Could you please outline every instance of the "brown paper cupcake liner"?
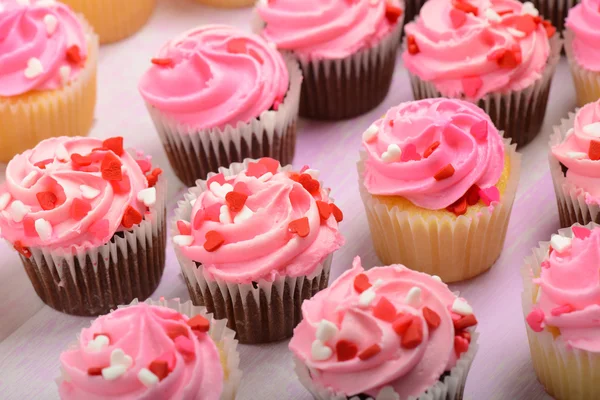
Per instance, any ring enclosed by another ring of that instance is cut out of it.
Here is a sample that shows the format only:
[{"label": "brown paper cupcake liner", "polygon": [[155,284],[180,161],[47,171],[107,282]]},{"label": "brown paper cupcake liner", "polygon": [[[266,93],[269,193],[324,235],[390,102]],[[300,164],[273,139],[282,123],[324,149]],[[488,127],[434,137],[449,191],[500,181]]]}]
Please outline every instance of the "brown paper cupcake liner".
[{"label": "brown paper cupcake liner", "polygon": [[157,201],[141,223],[131,230],[116,233],[108,243],[93,249],[81,250],[74,254],[61,249],[55,250],[40,248],[29,248],[32,255],[28,258],[21,254],[21,260],[37,294],[44,303],[57,310],[68,314],[84,316],[95,316],[107,313],[121,304],[128,304],[134,299],[144,300],[152,294],[160,282],[165,264],[166,234],[166,180],[162,177],[157,184]]},{"label": "brown paper cupcake liner", "polygon": [[572,45],[574,34],[571,30],[567,29],[564,31],[565,43],[565,50],[569,64],[570,69],[576,91],[577,101],[578,106],[581,107],[588,103],[597,101],[600,97],[600,72],[588,70],[584,68],[576,60]]},{"label": "brown paper cupcake liner", "polygon": [[579,3],[579,0],[520,0],[524,3],[528,1],[532,2],[542,17],[551,21],[552,25],[557,28],[558,32],[562,32],[565,28],[565,20],[567,17],[569,9],[573,7]]},{"label": "brown paper cupcake liner", "polygon": [[286,61],[290,78],[290,86],[283,103],[279,107],[277,111],[271,110],[265,111],[257,118],[247,123],[240,123],[235,127],[229,125],[222,129],[215,128],[211,129],[195,130],[177,123],[149,104],[147,106],[168,156],[170,163],[179,179],[188,187],[193,187],[197,179],[206,179],[208,173],[217,171],[221,167],[250,158],[270,157],[278,160],[283,166],[291,163],[295,154],[297,121],[302,75],[296,61],[288,57]]},{"label": "brown paper cupcake liner", "polygon": [[[404,23],[406,24],[412,22],[419,14],[422,7],[427,0],[405,0]],[[404,31],[403,34],[404,37]]]},{"label": "brown paper cupcake liner", "polygon": [[[540,131],[545,115],[553,76],[560,57],[560,51],[562,47],[562,41],[556,34],[550,41],[550,54],[541,78],[525,89],[506,93],[489,93],[475,103],[488,114],[496,127],[505,132],[505,137],[511,138],[513,143],[520,147],[532,141]],[[433,83],[424,81],[417,76],[409,72],[415,101],[428,98],[445,97],[437,89]]]}]

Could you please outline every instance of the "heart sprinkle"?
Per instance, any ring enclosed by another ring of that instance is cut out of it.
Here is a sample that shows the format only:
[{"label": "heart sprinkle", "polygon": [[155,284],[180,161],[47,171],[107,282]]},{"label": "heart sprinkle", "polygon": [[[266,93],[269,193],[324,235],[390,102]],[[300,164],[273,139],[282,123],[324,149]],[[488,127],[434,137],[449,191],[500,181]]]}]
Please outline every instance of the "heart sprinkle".
[{"label": "heart sprinkle", "polygon": [[381,352],[381,348],[378,344],[374,344],[368,347],[358,354],[358,358],[363,361],[365,361],[375,356]]},{"label": "heart sprinkle", "polygon": [[447,164],[434,175],[434,180],[439,181],[449,178],[453,176],[455,171],[454,167],[450,164]]},{"label": "heart sprinkle", "polygon": [[173,59],[169,58],[152,58],[151,61],[152,64],[163,67],[171,67],[175,64],[174,63]]},{"label": "heart sprinkle", "polygon": [[122,224],[125,228],[129,229],[136,225],[140,224],[142,222],[143,218],[142,214],[137,210],[131,206],[128,206],[126,210],[122,219]]},{"label": "heart sprinkle", "polygon": [[396,310],[393,304],[385,297],[381,297],[379,301],[373,309],[373,315],[377,318],[389,322],[393,322],[396,317]]},{"label": "heart sprinkle", "polygon": [[43,191],[45,192],[40,192],[36,194],[36,197],[41,208],[46,211],[51,210],[53,210],[56,206],[58,201],[57,197],[53,192],[49,191]]},{"label": "heart sprinkle", "polygon": [[355,277],[353,287],[354,285],[354,288],[359,294],[364,292],[366,290],[372,286],[367,275],[363,273],[361,273]]},{"label": "heart sprinkle", "polygon": [[356,344],[348,340],[342,339],[336,343],[336,352],[338,361],[342,362],[351,360],[356,357],[358,352],[358,348]]},{"label": "heart sprinkle", "polygon": [[302,217],[302,218],[294,220],[289,223],[288,228],[289,232],[294,233],[303,238],[308,236],[310,232],[310,229],[308,217]]},{"label": "heart sprinkle", "polygon": [[205,236],[206,242],[205,240],[204,246],[205,250],[209,252],[213,252],[217,250],[224,244],[225,240],[223,236],[218,232],[213,230],[207,232]]}]

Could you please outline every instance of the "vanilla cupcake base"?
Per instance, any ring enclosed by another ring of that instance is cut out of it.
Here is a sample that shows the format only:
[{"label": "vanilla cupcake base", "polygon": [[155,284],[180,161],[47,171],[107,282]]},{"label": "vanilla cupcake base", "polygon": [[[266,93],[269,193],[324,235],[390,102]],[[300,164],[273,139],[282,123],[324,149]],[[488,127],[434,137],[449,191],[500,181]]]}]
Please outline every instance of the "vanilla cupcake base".
[{"label": "vanilla cupcake base", "polygon": [[600,72],[596,72],[585,69],[576,60],[572,44],[574,37],[574,33],[567,28],[564,33],[565,37],[565,50],[568,60],[576,91],[577,101],[578,106],[581,107],[588,103],[594,102],[600,99]]},{"label": "vanilla cupcake base", "polygon": [[96,75],[99,49],[98,40],[91,27],[83,18],[79,16],[88,38],[88,58],[84,67],[76,77],[60,89],[47,91],[36,91],[13,97],[0,97],[0,162],[7,163],[17,154],[34,147],[41,141],[50,137],[71,136],[86,136],[93,124],[96,101]]},{"label": "vanilla cupcake base", "polygon": [[[560,337],[554,338],[553,334],[546,329],[540,332],[534,332],[526,322],[527,334],[534,368],[538,378],[550,395],[558,400],[595,400],[600,398],[600,354],[575,349],[567,345]],[[521,272],[523,278],[524,290],[522,296],[523,313],[525,317],[529,314],[533,307],[537,292],[532,280],[533,276],[539,277],[542,261],[548,256],[549,242],[541,242],[538,248],[533,250],[533,254],[527,258]],[[572,229],[561,229],[558,234],[565,237],[572,237]],[[590,222],[587,226],[590,230],[599,226]]]}]

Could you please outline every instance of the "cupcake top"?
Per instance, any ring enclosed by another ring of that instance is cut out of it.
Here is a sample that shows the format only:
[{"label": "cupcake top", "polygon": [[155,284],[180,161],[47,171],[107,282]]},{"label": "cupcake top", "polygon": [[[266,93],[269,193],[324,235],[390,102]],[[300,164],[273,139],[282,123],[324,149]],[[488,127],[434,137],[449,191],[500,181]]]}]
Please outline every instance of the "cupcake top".
[{"label": "cupcake top", "polygon": [[63,375],[58,389],[62,400],[73,399],[153,399],[157,398],[180,399],[219,400],[223,386],[224,374],[217,346],[208,335],[209,321],[201,315],[190,318],[166,307],[151,306],[143,304],[122,308],[93,321],[90,328],[84,328],[79,336],[77,345],[61,354],[60,359]]},{"label": "cupcake top", "polygon": [[476,101],[489,93],[516,91],[526,88],[541,77],[550,53],[549,37],[553,36],[556,30],[550,23],[541,19],[537,10],[530,2],[524,4],[515,0],[429,0],[423,6],[417,19],[405,27],[407,38],[407,49],[402,56],[407,69],[424,81],[431,82],[445,97],[463,97]]},{"label": "cupcake top", "polygon": [[566,344],[577,349],[594,352],[600,352],[600,284],[598,279],[600,262],[600,228],[595,227],[591,230],[580,226],[572,226],[573,238],[556,235],[552,237],[549,254],[542,263],[539,277],[534,278],[533,283],[538,286],[537,298],[532,310],[526,318],[529,325],[535,332],[540,332],[545,328],[559,335]]},{"label": "cupcake top", "polygon": [[177,122],[195,129],[222,128],[248,122],[269,110],[276,110],[283,101],[289,86],[289,75],[284,61],[280,54],[259,36],[222,25],[207,25],[186,32],[163,46],[156,58],[151,59],[153,64],[143,76],[139,85],[139,89],[146,102]]},{"label": "cupcake top", "polygon": [[296,0],[278,0],[258,3],[257,11],[265,26],[262,34],[266,39],[275,43],[278,49],[292,51],[297,55],[305,59],[338,59],[345,58],[363,49],[375,46],[387,35],[395,29],[403,13],[399,0],[304,0],[300,3]]},{"label": "cupcake top", "polygon": [[563,166],[567,181],[571,183],[576,187],[585,191],[585,199],[588,204],[592,203],[600,204],[600,101],[586,105],[577,112],[574,122],[574,126],[567,134],[563,142],[552,147],[551,152]]},{"label": "cupcake top", "polygon": [[249,283],[261,280],[271,281],[280,276],[296,277],[312,274],[329,254],[341,247],[344,241],[338,230],[338,224],[343,218],[342,212],[332,201],[317,179],[318,171],[306,169],[298,173],[281,169],[278,160],[263,158],[255,162],[249,162],[247,169],[235,176],[225,176],[221,173],[209,178],[206,185],[208,189],[202,192],[194,203],[190,221],[177,221],[177,227],[180,234],[173,239],[186,257],[203,265],[204,273],[211,277],[237,283]]},{"label": "cupcake top", "polygon": [[79,74],[84,67],[88,52],[86,34],[81,22],[75,14],[64,4],[51,0],[1,0],[0,5],[0,96],[7,97],[20,95],[28,92],[60,89]]},{"label": "cupcake top", "polygon": [[600,0],[581,0],[581,3],[570,9],[566,21],[566,26],[574,35],[572,46],[577,63],[587,70],[596,72],[600,71]]},{"label": "cupcake top", "polygon": [[487,205],[499,199],[499,193],[495,186],[503,173],[505,152],[502,138],[486,113],[474,104],[459,100],[438,98],[404,103],[390,109],[385,116],[374,123],[363,133],[363,146],[366,151],[364,182],[366,188],[372,195],[399,196],[406,198],[416,206],[432,210],[444,209],[460,200],[474,206],[481,198]]},{"label": "cupcake top", "polygon": [[117,231],[128,230],[140,223],[149,207],[153,207],[156,201],[156,190],[154,186],[161,171],[157,168],[152,171],[149,159],[140,154],[137,160],[123,149],[123,138],[116,137],[105,140],[83,137],[60,137],[43,140],[34,148],[14,157],[7,166],[5,183],[0,186],[0,227],[2,236],[26,256],[31,256],[28,247],[40,247],[48,249],[68,249],[72,251],[100,246],[108,241]]},{"label": "cupcake top", "polygon": [[364,271],[357,256],[351,268],[328,287],[302,304],[303,321],[296,327],[289,346],[291,350],[311,371],[311,377],[318,385],[349,396],[364,394],[375,397],[389,386],[403,399],[421,394],[455,366],[460,355],[468,349],[471,336],[468,328],[478,324],[472,309],[464,299],[456,297],[439,278],[411,270],[399,265],[374,268]]}]

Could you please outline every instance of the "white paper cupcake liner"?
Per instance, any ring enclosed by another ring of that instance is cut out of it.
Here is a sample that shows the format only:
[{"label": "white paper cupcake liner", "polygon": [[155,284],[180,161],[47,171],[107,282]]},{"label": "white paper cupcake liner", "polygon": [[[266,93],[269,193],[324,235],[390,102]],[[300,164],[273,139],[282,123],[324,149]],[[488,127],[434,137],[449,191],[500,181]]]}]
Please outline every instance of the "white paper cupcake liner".
[{"label": "white paper cupcake liner", "polygon": [[376,253],[385,265],[402,264],[414,270],[440,276],[443,281],[447,283],[469,279],[488,270],[498,258],[502,250],[513,204],[517,190],[521,166],[521,156],[508,139],[504,139],[506,155],[510,158],[510,173],[507,184],[499,202],[493,205],[493,209],[484,206],[476,216],[464,215],[454,218],[448,215],[438,216],[434,210],[427,217],[415,212],[401,210],[387,205],[376,196],[371,195],[364,185],[366,152],[362,149],[358,164],[359,188],[366,212]]},{"label": "white paper cupcake liner", "polygon": [[145,299],[153,293],[161,279],[164,268],[166,243],[166,180],[162,174],[156,186],[157,197],[155,205],[151,207],[141,223],[130,230],[116,233],[109,242],[98,247],[85,250],[80,248],[74,255],[69,249],[51,249],[30,247],[31,257],[20,256],[26,271],[38,295],[44,303],[55,309],[69,314],[91,316],[103,314],[120,304],[127,304],[136,298]]},{"label": "white paper cupcake liner", "polygon": [[[600,386],[597,382],[600,378],[600,354],[584,351],[570,347],[562,340],[560,336],[555,339],[552,333],[547,330],[535,333],[526,322],[526,329],[534,368],[539,379],[548,393],[558,400],[595,400],[600,398]],[[540,242],[538,247],[533,250],[533,254],[525,259],[525,264],[521,270],[524,288],[522,295],[523,312],[525,317],[533,310],[535,289],[532,277],[540,275],[542,261],[547,257],[550,244],[549,242]],[[571,228],[559,230],[558,234],[564,237],[573,237]],[[585,226],[591,230],[600,226],[594,223],[590,223]]]},{"label": "white paper cupcake liner", "polygon": [[565,40],[565,49],[576,91],[577,99],[577,103],[579,107],[591,102],[597,101],[600,97],[600,72],[596,72],[585,69],[576,60],[572,45],[574,37],[574,33],[567,28],[564,32]]},{"label": "white paper cupcake liner", "polygon": [[[489,93],[475,103],[487,113],[497,128],[505,132],[505,136],[509,138],[520,147],[530,142],[538,134],[544,119],[553,76],[560,57],[560,53],[562,46],[562,41],[556,33],[550,40],[550,54],[545,68],[540,78],[528,87],[522,90],[503,93]],[[430,98],[444,97],[436,87],[434,83],[421,80],[418,76],[409,72],[411,83],[415,100]],[[464,100],[468,99],[460,97]]]},{"label": "white paper cupcake liner", "polygon": [[[477,332],[471,331],[471,342],[467,351],[462,353],[456,365],[451,369],[450,374],[444,377],[443,380],[437,382],[430,387],[422,394],[418,396],[411,396],[405,399],[398,400],[458,400],[462,399],[468,373],[478,349],[477,340],[479,336]],[[311,378],[310,371],[308,367],[298,358],[294,356],[295,370],[299,380],[314,397],[317,400],[359,400],[359,396],[348,396],[342,393],[336,393],[330,389],[317,386]],[[390,400],[389,393],[384,396],[376,396],[373,400]]]},{"label": "white paper cupcake liner", "polygon": [[[229,282],[209,276],[201,265],[184,256],[178,245],[174,244],[175,252],[180,264],[191,298],[195,304],[206,306],[218,319],[227,318],[231,329],[235,330],[241,343],[264,343],[276,341],[291,337],[294,328],[302,319],[301,308],[302,301],[311,297],[328,285],[329,275],[333,254],[328,255],[310,275],[294,277],[281,276],[272,281],[262,279],[253,283],[239,284]],[[180,234],[175,223],[179,220],[190,221],[193,204],[202,192],[207,191],[206,180],[198,180],[195,187],[190,188],[184,196],[184,200],[178,202],[171,228],[172,237]],[[247,169],[248,163],[256,161],[247,158],[243,163],[234,163],[228,168],[219,167],[219,172],[227,176],[236,175]],[[291,170],[291,165],[280,168],[285,171]],[[216,174],[210,173],[208,179]]]},{"label": "white paper cupcake liner", "polygon": [[195,129],[179,123],[148,103],[146,105],[161,139],[176,175],[189,187],[193,186],[197,179],[206,179],[207,174],[235,162],[241,162],[247,158],[271,157],[278,160],[284,165],[291,163],[295,152],[296,136],[296,126],[298,115],[301,88],[303,77],[297,62],[287,55],[285,61],[289,73],[290,83],[288,91],[282,104],[280,104],[277,111],[271,110],[264,111],[256,118],[249,122],[240,122],[235,126],[228,125],[224,128]]}]

